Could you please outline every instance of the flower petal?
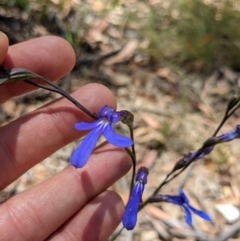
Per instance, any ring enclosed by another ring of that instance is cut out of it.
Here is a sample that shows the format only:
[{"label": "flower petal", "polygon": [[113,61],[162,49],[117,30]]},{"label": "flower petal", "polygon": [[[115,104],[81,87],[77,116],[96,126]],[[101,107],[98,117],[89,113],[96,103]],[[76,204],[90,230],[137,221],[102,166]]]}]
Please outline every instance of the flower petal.
[{"label": "flower petal", "polygon": [[83,122],[77,123],[73,126],[75,126],[75,129],[79,130],[77,131],[82,131],[94,129],[96,126],[100,124],[101,120],[98,120],[91,123],[89,123]]},{"label": "flower petal", "polygon": [[106,104],[105,106],[104,106],[99,110],[98,115],[99,118],[103,118],[101,117],[103,116],[105,111],[109,108]]},{"label": "flower petal", "polygon": [[139,209],[139,205],[142,200],[142,196],[144,189],[146,182],[147,184],[148,169],[145,167],[140,167],[139,169],[136,177],[135,180],[136,181],[131,193],[131,196],[126,208],[123,218],[122,222],[124,227],[128,230],[132,230],[135,226],[137,221],[137,214]]},{"label": "flower petal", "polygon": [[106,126],[103,133],[108,142],[116,146],[125,148],[126,147],[130,147],[133,143],[132,139],[128,137],[124,136],[118,134],[113,130],[112,125],[111,126],[110,124]]},{"label": "flower petal", "polygon": [[186,217],[186,221],[188,225],[192,225],[192,216],[190,211],[188,207],[189,206],[184,205],[183,206],[185,213]]},{"label": "flower petal", "polygon": [[131,197],[127,205],[122,221],[123,225],[127,230],[131,230],[136,226],[138,210],[142,195],[142,194],[144,187],[142,183],[138,182],[137,182],[134,187],[131,194]]},{"label": "flower petal", "polygon": [[94,148],[102,132],[103,128],[102,126],[101,126],[96,129],[94,129],[86,136],[82,142],[77,148],[72,155],[70,161],[73,166],[77,168],[79,168],[83,167],[86,163]]},{"label": "flower petal", "polygon": [[122,120],[124,116],[123,117],[122,111],[116,112],[116,111],[112,113],[111,118],[111,123],[114,124],[115,124]]},{"label": "flower petal", "polygon": [[182,189],[178,191],[180,192],[179,193],[184,202],[184,203],[188,204],[189,203],[189,199],[188,198],[185,194]]},{"label": "flower petal", "polygon": [[207,221],[211,222],[211,220],[210,216],[206,213],[202,211],[198,210],[193,207],[189,205],[190,210],[197,215],[203,219]]}]

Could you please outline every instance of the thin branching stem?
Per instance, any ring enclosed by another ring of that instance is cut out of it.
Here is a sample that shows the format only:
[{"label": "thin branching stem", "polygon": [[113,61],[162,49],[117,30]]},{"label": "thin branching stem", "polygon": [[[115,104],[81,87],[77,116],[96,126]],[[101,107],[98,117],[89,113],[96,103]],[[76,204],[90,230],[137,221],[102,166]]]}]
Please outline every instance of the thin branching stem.
[{"label": "thin branching stem", "polygon": [[224,124],[228,119],[229,117],[233,115],[235,111],[239,108],[240,104],[237,104],[234,109],[230,112],[227,112],[224,116],[222,120],[212,136],[213,137],[217,135],[217,134],[220,130]]},{"label": "thin branching stem", "polygon": [[91,112],[77,101],[67,93],[47,79],[47,78],[39,76],[44,81],[54,88],[60,92],[57,92],[66,98],[70,101],[78,108],[85,112],[85,113],[91,117],[96,120],[97,119],[98,119],[97,115]]},{"label": "thin branching stem", "polygon": [[134,141],[133,128],[129,126],[130,134],[131,137],[133,141],[132,149],[132,153],[133,157],[132,160],[133,165],[132,170],[132,176],[131,181],[130,192],[130,194],[132,190],[134,185],[134,181],[136,173],[136,155]]},{"label": "thin branching stem", "polygon": [[236,111],[236,109],[240,108],[239,107],[238,105],[237,108],[236,108],[231,112],[229,114],[227,113],[226,112],[223,118],[215,131],[212,136],[213,137],[217,135],[217,134],[220,130],[229,117]]},{"label": "thin branching stem", "polygon": [[[209,146],[205,144],[203,144],[203,146],[198,150],[196,154],[192,160],[188,160],[190,161],[176,173],[175,172],[174,168],[159,185],[155,190],[140,206],[139,210],[146,206],[152,196],[156,195],[160,190],[163,186],[170,182],[183,172],[190,164],[197,160],[197,159],[205,150]],[[237,104],[233,110],[230,113],[226,111],[226,112],[223,118],[213,134],[212,137],[215,137],[228,118],[238,109],[240,104]],[[216,142],[214,145],[217,144]]]},{"label": "thin branching stem", "polygon": [[[21,81],[21,80],[28,84],[29,84],[58,93],[73,103],[76,107],[80,109],[92,118],[96,120],[98,118],[96,114],[91,112],[82,105],[67,93],[59,87],[51,82],[50,80],[46,78],[28,70],[24,69],[19,69],[17,68],[10,70],[3,66],[0,66],[0,80],[1,78],[0,84],[6,83],[8,82]],[[43,81],[53,88],[46,87],[43,85],[39,84],[34,81],[35,79],[39,79]]]}]

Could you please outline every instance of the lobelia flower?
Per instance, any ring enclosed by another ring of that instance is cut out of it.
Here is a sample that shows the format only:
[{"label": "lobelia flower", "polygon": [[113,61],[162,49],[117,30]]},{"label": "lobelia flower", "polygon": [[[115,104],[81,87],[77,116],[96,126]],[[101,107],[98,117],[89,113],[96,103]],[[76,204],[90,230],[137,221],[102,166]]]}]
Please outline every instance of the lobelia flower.
[{"label": "lobelia flower", "polygon": [[200,217],[205,220],[210,222],[211,220],[211,219],[208,214],[202,211],[196,209],[189,204],[189,200],[188,198],[183,191],[184,190],[180,190],[179,193],[179,195],[161,195],[159,196],[159,200],[175,204],[176,205],[182,206],[185,212],[186,216],[186,220],[187,224],[192,225],[192,216],[191,212],[192,212]]},{"label": "lobelia flower", "polygon": [[74,167],[79,168],[83,167],[86,163],[96,144],[102,133],[108,142],[116,146],[124,148],[129,147],[134,144],[131,138],[117,134],[113,129],[113,125],[124,119],[125,115],[125,111],[116,111],[112,108],[107,106],[103,106],[98,113],[98,117],[99,119],[91,123],[82,122],[75,124],[75,128],[80,131],[92,130],[84,139],[74,152],[70,160],[71,163]]},{"label": "lobelia flower", "polygon": [[144,167],[140,167],[137,174],[135,180],[137,181],[136,182],[132,190],[130,199],[126,207],[124,215],[122,221],[123,225],[127,230],[131,230],[135,227],[137,220],[137,215],[139,207],[140,202],[142,202],[142,196],[144,189],[145,185],[147,182],[148,169]]}]

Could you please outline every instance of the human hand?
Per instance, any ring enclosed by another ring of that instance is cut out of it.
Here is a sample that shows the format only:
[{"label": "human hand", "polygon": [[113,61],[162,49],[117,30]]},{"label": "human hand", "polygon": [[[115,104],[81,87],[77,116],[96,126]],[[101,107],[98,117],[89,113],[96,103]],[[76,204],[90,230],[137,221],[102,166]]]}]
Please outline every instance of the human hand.
[{"label": "human hand", "polygon": [[[124,209],[123,202],[117,194],[106,189],[122,176],[130,169],[131,161],[125,150],[114,147],[109,144],[105,143],[94,151],[87,165],[80,170],[70,166],[53,177],[1,203],[0,208],[0,240],[34,241],[51,240],[64,241],[69,240],[106,240],[120,222]],[[0,179],[0,186],[1,190],[11,183],[30,168],[62,147],[83,135],[74,129],[74,124],[81,121],[88,121],[92,120],[65,98],[61,98],[0,128],[0,154],[1,158]],[[0,32],[0,63],[8,68],[22,67],[53,80],[63,77],[73,68],[75,61],[74,52],[68,43],[57,37],[44,37],[32,40],[9,47],[6,36]],[[104,105],[115,107],[115,99],[108,89],[98,84],[88,84],[71,95],[90,110],[96,112]],[[30,91],[35,88],[22,82],[10,83],[0,86],[0,104],[13,97]]]}]

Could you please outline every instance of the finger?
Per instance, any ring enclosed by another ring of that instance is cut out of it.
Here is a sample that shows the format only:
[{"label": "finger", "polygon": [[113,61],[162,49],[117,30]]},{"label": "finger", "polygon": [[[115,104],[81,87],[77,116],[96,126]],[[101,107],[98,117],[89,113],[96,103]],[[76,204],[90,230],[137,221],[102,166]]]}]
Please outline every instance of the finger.
[{"label": "finger", "polygon": [[67,241],[68,240],[79,240],[90,241],[94,240],[105,241],[113,232],[116,228],[120,222],[124,211],[124,205],[121,198],[114,192],[110,191],[106,191],[93,199],[84,207],[79,211],[65,224],[55,233],[51,237],[46,240],[49,241],[66,241],[66,237],[68,237]]},{"label": "finger", "polygon": [[[76,169],[71,166],[66,169],[52,178],[13,197],[1,204],[0,209],[0,235],[3,240],[14,240],[17,236],[19,241],[45,240],[47,237],[61,226],[83,207],[87,201],[91,199],[105,190],[128,171],[131,165],[130,157],[125,150],[116,148],[109,144],[105,144],[96,150],[90,159],[87,165],[82,169]],[[83,224],[84,229],[81,235],[86,235],[85,233],[87,226]],[[116,216],[119,222],[119,212]],[[99,235],[105,235],[105,233],[99,233]],[[110,219],[107,218],[106,223]],[[92,210],[94,211],[94,206]]]},{"label": "finger", "polygon": [[[70,44],[61,38],[52,36],[49,36],[38,38],[14,45],[10,47],[6,57],[2,64],[9,69],[17,67],[25,68],[38,74],[46,77],[52,80],[60,79],[61,78],[71,71],[75,63],[75,54]],[[34,89],[34,87],[20,81],[13,83],[9,83],[0,86],[0,103],[2,103],[8,99],[18,95],[20,95]]]},{"label": "finger", "polygon": [[9,45],[7,36],[2,32],[0,30],[0,63],[2,63],[5,58],[6,54],[7,54],[8,48]]},{"label": "finger", "polygon": [[[0,128],[0,153],[1,157],[0,180],[0,189],[6,186],[30,168],[50,155],[62,147],[83,135],[83,133],[75,130],[74,125],[75,123],[83,121],[93,121],[71,103],[66,99],[61,99],[54,102],[14,121],[6,126]],[[104,86],[97,84],[90,84],[81,88],[72,95],[76,99],[90,110],[96,112],[104,105],[115,107],[115,99],[111,92]]]}]

